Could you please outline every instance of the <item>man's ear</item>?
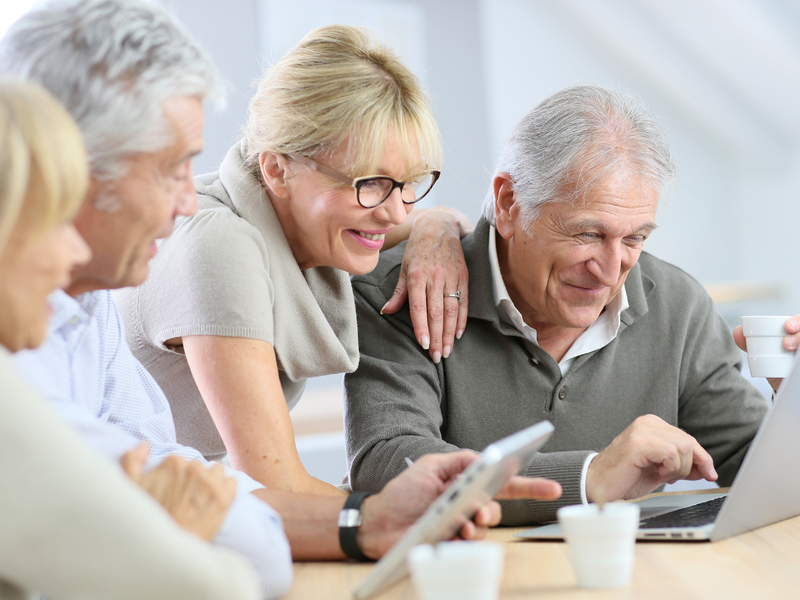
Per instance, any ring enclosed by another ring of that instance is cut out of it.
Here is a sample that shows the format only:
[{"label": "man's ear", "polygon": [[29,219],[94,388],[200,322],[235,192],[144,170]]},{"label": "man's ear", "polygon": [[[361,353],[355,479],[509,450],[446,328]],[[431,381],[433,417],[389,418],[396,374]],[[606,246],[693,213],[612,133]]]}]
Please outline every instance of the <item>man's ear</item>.
[{"label": "man's ear", "polygon": [[290,195],[287,183],[287,172],[286,157],[272,152],[263,152],[259,154],[259,162],[262,179],[273,194],[279,198],[288,199]]},{"label": "man's ear", "polygon": [[506,172],[499,172],[494,179],[493,184],[495,203],[495,224],[497,232],[505,239],[510,239],[514,234],[516,223],[519,213],[519,208],[511,176]]},{"label": "man's ear", "polygon": [[116,190],[119,181],[109,181],[99,180],[90,176],[88,186],[83,203],[73,222],[82,222],[88,219],[90,220],[97,217],[96,212],[112,213],[117,210],[121,205],[121,201],[118,197]]}]

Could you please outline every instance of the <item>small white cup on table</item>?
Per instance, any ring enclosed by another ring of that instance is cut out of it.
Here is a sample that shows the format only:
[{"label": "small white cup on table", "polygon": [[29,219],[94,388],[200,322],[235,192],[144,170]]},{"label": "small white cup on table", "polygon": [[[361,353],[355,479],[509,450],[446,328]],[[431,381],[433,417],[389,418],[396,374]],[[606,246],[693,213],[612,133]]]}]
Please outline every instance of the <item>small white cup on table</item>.
[{"label": "small white cup on table", "polygon": [[557,516],[568,545],[570,556],[580,587],[589,589],[625,587],[629,585],[632,577],[636,536],[640,515],[639,505],[626,503],[607,503],[601,508],[596,504],[566,506],[557,510]]},{"label": "small white cup on table", "polygon": [[490,542],[453,541],[455,542],[441,542],[435,545],[419,545],[411,549],[408,555],[408,563],[415,589],[420,600],[498,600],[503,570],[504,552],[502,544]]},{"label": "small white cup on table", "polygon": [[791,369],[794,357],[794,353],[785,349],[783,345],[783,339],[787,334],[784,323],[791,317],[787,316],[742,316],[743,333],[746,339],[748,363],[751,377],[782,378],[787,377]]}]

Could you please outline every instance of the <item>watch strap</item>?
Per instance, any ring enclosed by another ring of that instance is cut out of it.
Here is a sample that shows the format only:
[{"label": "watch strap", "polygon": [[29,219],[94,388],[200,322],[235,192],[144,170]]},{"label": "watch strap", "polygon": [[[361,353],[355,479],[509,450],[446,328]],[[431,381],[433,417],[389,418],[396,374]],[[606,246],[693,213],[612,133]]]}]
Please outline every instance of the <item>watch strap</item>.
[{"label": "watch strap", "polygon": [[370,559],[362,552],[357,543],[356,537],[357,529],[362,523],[363,518],[360,509],[363,501],[372,494],[365,492],[354,492],[349,495],[339,516],[338,522],[339,530],[339,540],[341,548],[344,553],[348,558],[360,561],[369,561]]}]

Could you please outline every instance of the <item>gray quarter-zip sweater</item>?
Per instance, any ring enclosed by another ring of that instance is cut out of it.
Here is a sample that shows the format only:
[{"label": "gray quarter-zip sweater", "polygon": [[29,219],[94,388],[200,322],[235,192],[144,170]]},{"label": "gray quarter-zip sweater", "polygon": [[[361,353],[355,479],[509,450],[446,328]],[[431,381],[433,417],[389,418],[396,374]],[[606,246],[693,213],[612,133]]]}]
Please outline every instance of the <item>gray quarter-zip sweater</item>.
[{"label": "gray quarter-zip sweater", "polygon": [[481,221],[474,232],[462,240],[469,271],[469,320],[462,339],[456,341],[452,355],[436,365],[415,340],[407,307],[394,315],[380,315],[380,310],[392,294],[400,269],[403,246],[385,252],[373,273],[353,278],[357,310],[361,359],[358,371],[345,377],[345,419],[349,479],[354,490],[378,490],[406,467],[405,457],[415,459],[425,454],[467,448],[481,450],[491,442],[547,418],[555,425],[555,434],[522,473],[557,479],[565,489],[561,499],[555,502],[519,501],[503,503],[503,524],[516,525],[553,520],[558,506],[580,503],[580,472],[589,453],[602,450],[639,415],[653,414],[693,435],[712,456],[722,485],[730,485],[768,407],[765,398],[740,374],[741,356],[730,331],[700,284],[676,267],[643,253],[625,281],[630,307],[622,313],[618,337],[599,350],[578,357],[563,378],[555,360],[540,347],[524,340],[519,331],[500,320],[494,303],[488,255],[488,223]]}]

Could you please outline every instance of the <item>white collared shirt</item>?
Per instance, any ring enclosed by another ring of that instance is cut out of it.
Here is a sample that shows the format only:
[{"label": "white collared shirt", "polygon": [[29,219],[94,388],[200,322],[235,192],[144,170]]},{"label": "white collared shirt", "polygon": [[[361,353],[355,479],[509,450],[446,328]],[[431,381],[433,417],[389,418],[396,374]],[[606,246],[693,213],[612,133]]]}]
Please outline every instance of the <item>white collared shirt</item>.
[{"label": "white collared shirt", "polygon": [[[146,469],[154,468],[171,454],[206,463],[197,450],[177,443],[172,413],[166,397],[144,367],[134,358],[126,341],[119,313],[108,291],[90,292],[73,299],[59,289],[48,298],[54,314],[50,318],[48,337],[38,349],[19,352],[12,358],[22,376],[45,397],[60,416],[80,434],[84,442],[110,461],[117,463],[123,454],[143,441],[148,443],[150,452]],[[291,557],[281,518],[273,509],[249,492],[264,487],[241,471],[226,470],[237,482],[236,497],[214,540],[214,544],[232,549],[252,563],[259,573],[265,598],[282,595],[289,586],[292,576]]]}]

